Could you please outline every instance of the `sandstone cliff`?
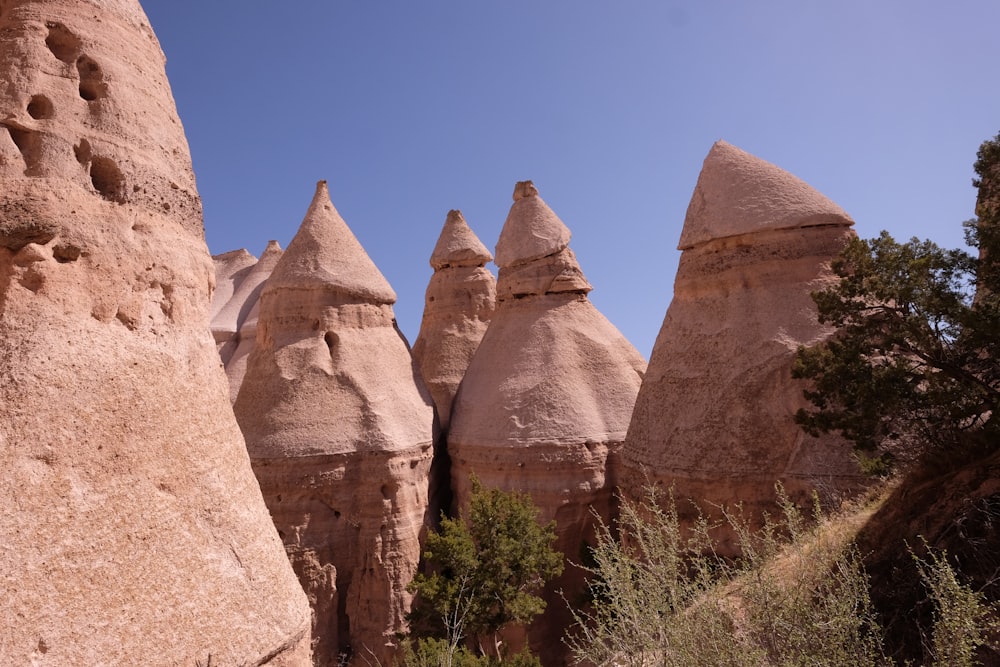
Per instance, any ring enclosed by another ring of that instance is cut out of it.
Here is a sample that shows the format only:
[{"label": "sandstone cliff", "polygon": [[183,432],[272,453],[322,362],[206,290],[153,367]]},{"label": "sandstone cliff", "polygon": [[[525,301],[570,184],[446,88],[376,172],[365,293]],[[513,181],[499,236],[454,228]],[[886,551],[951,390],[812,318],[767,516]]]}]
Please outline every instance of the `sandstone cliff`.
[{"label": "sandstone cliff", "polygon": [[1,0],[0,9],[0,371],[0,655],[3,665],[197,664],[309,665],[309,610],[260,495],[239,430],[228,406],[226,384],[208,328],[208,303],[214,272],[203,237],[201,209],[187,146],[166,79],[163,54],[136,0]]},{"label": "sandstone cliff", "polygon": [[313,608],[316,665],[335,665],[345,655],[358,664],[373,658],[388,666],[394,655],[394,634],[405,629],[404,618],[412,598],[405,590],[415,571],[420,556],[419,537],[425,522],[433,438],[433,407],[393,317],[395,294],[331,203],[325,181],[320,183],[300,229],[273,270],[261,295],[257,340],[234,408],[266,501]]},{"label": "sandstone cliff", "polygon": [[819,325],[810,294],[835,279],[828,265],[853,234],[851,218],[839,207],[796,177],[720,140],[708,154],[689,206],[680,241],[681,257],[672,300],[657,339],[633,415],[623,455],[623,486],[636,498],[647,481],[674,487],[677,498],[694,498],[708,511],[710,504],[742,502],[751,513],[771,506],[775,481],[781,481],[794,498],[801,500],[813,489],[829,495],[851,491],[861,480],[848,445],[836,437],[811,438],[792,422],[795,411],[804,404],[801,383],[791,380],[790,369],[798,345],[811,345],[831,334],[830,328]]},{"label": "sandstone cliff", "polygon": [[413,348],[413,356],[419,367],[423,378],[434,400],[442,431],[446,432],[449,426],[452,402],[472,357],[479,345],[495,309],[496,281],[485,265],[494,258],[469,227],[460,211],[454,210],[449,213],[430,260],[434,271],[427,289],[421,327]]},{"label": "sandstone cliff", "polygon": [[[454,493],[459,504],[466,503],[470,493],[469,474],[476,473],[484,486],[529,492],[546,522],[555,518],[559,537],[557,546],[572,562],[578,559],[582,543],[592,538],[592,508],[608,518],[612,493],[617,483],[618,456],[646,364],[639,353],[588,300],[589,285],[568,245],[570,232],[528,181],[516,185],[513,204],[497,244],[498,298],[497,310],[469,366],[455,400],[448,439]],[[554,592],[561,588],[572,598],[582,581],[580,570],[568,565],[565,574],[547,589],[548,609],[537,625],[531,642],[549,664],[563,651],[551,637],[560,636],[567,622],[564,601]]]}]

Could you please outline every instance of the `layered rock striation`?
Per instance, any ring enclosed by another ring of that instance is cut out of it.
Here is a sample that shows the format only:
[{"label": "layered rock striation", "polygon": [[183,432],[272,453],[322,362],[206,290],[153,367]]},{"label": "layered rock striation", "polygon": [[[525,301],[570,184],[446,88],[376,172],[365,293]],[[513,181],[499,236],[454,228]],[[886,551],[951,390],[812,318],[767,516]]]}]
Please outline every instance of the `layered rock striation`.
[{"label": "layered rock striation", "polygon": [[257,340],[234,408],[266,501],[313,608],[316,665],[335,665],[344,657],[392,664],[395,634],[403,630],[411,599],[405,588],[415,572],[420,556],[419,539],[427,514],[428,478],[434,437],[432,405],[392,314],[396,295],[331,203],[325,181],[320,183],[300,229],[273,270],[261,295]]},{"label": "layered rock striation", "polygon": [[792,419],[798,408],[805,406],[802,383],[791,378],[791,368],[797,347],[818,343],[833,333],[829,327],[817,324],[817,312],[810,295],[836,279],[828,265],[853,235],[851,218],[838,206],[793,175],[720,140],[707,155],[689,206],[679,245],[682,252],[672,300],[657,339],[633,415],[623,455],[623,486],[637,499],[648,482],[673,487],[678,498],[692,498],[706,511],[714,505],[742,502],[749,513],[773,508],[775,482],[781,482],[795,500],[805,501],[812,490],[835,495],[857,488],[861,480],[848,444],[834,436],[815,438],[805,435]]},{"label": "layered rock striation", "polygon": [[260,495],[239,430],[228,405],[226,384],[208,328],[208,299],[215,278],[202,231],[201,208],[187,146],[164,72],[164,56],[136,0],[5,0],[0,3],[0,319],[0,583],[0,663],[7,665],[192,664],[309,665],[309,610]]},{"label": "layered rock striation", "polygon": [[259,299],[265,283],[282,255],[282,250],[278,242],[271,240],[258,261],[230,276],[229,269],[234,262],[226,259],[237,253],[249,254],[244,250],[227,253],[213,258],[216,268],[217,281],[222,277],[234,286],[229,297],[212,317],[211,327],[230,385],[230,398],[234,403],[246,371],[247,359],[255,346],[257,325],[259,317]]},{"label": "layered rock striation", "polygon": [[[582,545],[592,539],[593,510],[608,518],[612,493],[617,483],[618,457],[646,364],[638,352],[586,297],[591,289],[568,245],[571,233],[528,181],[516,184],[513,203],[497,245],[496,260],[499,267],[497,309],[467,371],[455,399],[448,439],[453,488],[459,505],[468,502],[471,474],[475,472],[484,486],[529,492],[544,519],[557,521],[558,547],[571,562],[577,560]],[[565,574],[547,589],[548,607],[531,642],[547,662],[557,659],[563,649],[551,637],[562,632],[567,622],[564,602],[555,591],[562,589],[571,597],[582,582],[582,571],[568,564]]]},{"label": "layered rock striation", "polygon": [[469,227],[460,211],[454,210],[449,212],[444,226],[430,259],[434,271],[426,291],[425,304],[420,331],[413,347],[413,356],[419,367],[423,378],[434,400],[442,431],[446,433],[449,425],[452,403],[470,362],[488,326],[496,306],[496,279],[484,265],[494,258]]}]

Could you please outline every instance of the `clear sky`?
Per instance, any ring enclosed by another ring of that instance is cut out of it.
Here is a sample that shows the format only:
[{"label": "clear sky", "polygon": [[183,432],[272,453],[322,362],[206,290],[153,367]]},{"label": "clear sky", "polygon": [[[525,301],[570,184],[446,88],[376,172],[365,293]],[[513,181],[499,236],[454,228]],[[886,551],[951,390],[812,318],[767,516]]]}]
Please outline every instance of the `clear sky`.
[{"label": "clear sky", "polygon": [[494,248],[517,180],[532,179],[546,201],[573,232],[572,247],[593,287],[592,302],[648,357],[671,297],[682,221],[704,157],[716,139],[724,139],[799,176],[851,213],[864,238],[887,229],[898,238],[927,237],[950,248],[962,245],[961,222],[973,216],[972,166],[979,143],[1000,131],[1000,87],[996,82],[996,29],[1000,22],[1000,3],[995,0],[600,0],[287,0],[141,0],[167,56],[167,71],[191,148],[212,254],[245,247],[258,256],[271,238],[286,246],[303,218],[317,180],[327,179],[334,204],[397,292],[396,319],[411,344],[418,333],[432,250],[449,209],[459,208],[486,246]]}]

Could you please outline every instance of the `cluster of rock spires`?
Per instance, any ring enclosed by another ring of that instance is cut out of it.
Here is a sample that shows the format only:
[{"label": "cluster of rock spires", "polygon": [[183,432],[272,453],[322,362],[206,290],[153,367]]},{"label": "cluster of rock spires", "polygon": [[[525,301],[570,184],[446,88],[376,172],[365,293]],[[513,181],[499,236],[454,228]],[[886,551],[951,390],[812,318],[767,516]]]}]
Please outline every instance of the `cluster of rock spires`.
[{"label": "cluster of rock spires", "polygon": [[[851,219],[800,179],[720,141],[706,158],[684,225],[675,293],[649,364],[587,298],[591,288],[569,246],[570,232],[529,181],[519,183],[496,249],[498,281],[485,266],[493,258],[457,210],[450,212],[433,253],[423,321],[412,354],[392,315],[396,295],[337,212],[323,181],[286,252],[272,241],[259,260],[243,249],[209,259],[187,144],[166,82],[162,53],[136,0],[0,0],[0,203],[0,494],[8,508],[0,516],[0,664],[123,664],[152,657],[165,664],[331,665],[347,659],[391,664],[411,599],[406,587],[419,566],[421,538],[441,513],[465,504],[472,472],[487,486],[526,491],[558,529],[558,547],[573,561],[593,535],[593,517],[614,518],[616,489],[635,497],[650,482],[705,504],[742,501],[754,510],[770,506],[775,480],[797,497],[813,489],[849,494],[862,482],[842,441],[806,437],[791,421],[803,398],[788,373],[795,349],[832,334],[817,324],[809,293],[832,280],[828,264],[851,236]],[[558,664],[567,615],[556,591],[581,587],[582,571],[570,567],[547,591],[548,609],[527,639],[548,664]]]}]

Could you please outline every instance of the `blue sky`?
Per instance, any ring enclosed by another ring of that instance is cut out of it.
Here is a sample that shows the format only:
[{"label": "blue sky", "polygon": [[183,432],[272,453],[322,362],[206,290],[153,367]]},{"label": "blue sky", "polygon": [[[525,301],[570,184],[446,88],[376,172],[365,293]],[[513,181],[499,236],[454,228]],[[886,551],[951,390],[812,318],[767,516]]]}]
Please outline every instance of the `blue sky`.
[{"label": "blue sky", "polygon": [[399,295],[396,318],[411,344],[418,333],[431,252],[449,209],[458,208],[486,245],[494,248],[517,180],[533,179],[542,196],[574,233],[571,245],[594,289],[590,299],[648,357],[670,300],[684,215],[704,157],[717,138],[728,141],[801,177],[850,212],[864,238],[887,229],[898,238],[921,236],[953,248],[962,244],[961,222],[973,216],[972,166],[979,143],[1000,131],[1000,96],[993,65],[1000,4],[994,0],[842,0],[834,3],[803,0],[558,0],[491,2],[481,0],[143,0],[143,5],[167,55],[167,71],[189,142],[204,208],[207,240],[212,253],[245,247],[258,256],[272,237],[286,246],[303,218],[317,180],[326,178],[336,207]]}]

